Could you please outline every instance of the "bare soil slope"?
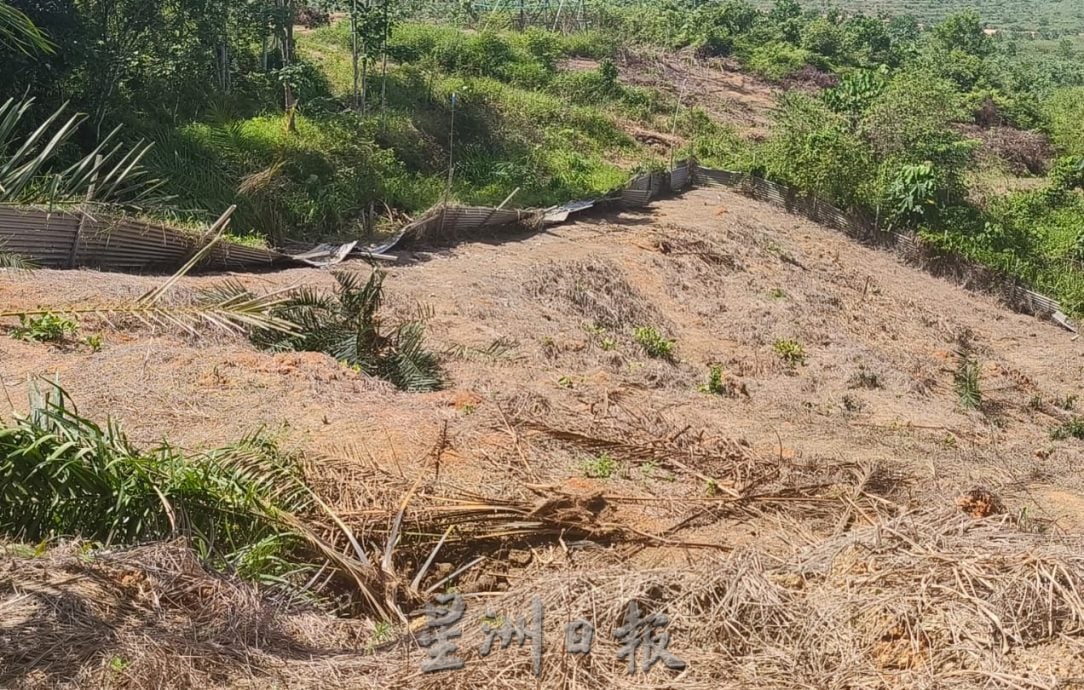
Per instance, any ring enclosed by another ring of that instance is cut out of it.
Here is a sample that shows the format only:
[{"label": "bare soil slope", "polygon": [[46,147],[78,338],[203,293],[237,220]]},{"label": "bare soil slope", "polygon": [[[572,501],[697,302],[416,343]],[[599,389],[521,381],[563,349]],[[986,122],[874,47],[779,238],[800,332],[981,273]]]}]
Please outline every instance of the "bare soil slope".
[{"label": "bare soil slope", "polygon": [[[1051,430],[1068,420],[1084,366],[1084,345],[1056,326],[1006,310],[999,303],[902,264],[896,257],[729,191],[700,189],[640,212],[598,216],[542,233],[478,239],[404,255],[385,282],[389,310],[426,317],[430,346],[442,352],[450,385],[438,394],[407,394],[348,370],[323,354],[264,354],[240,339],[187,337],[105,327],[101,353],[0,339],[0,370],[9,406],[21,410],[29,376],[57,377],[90,418],[116,417],[136,442],[167,439],[186,447],[216,447],[264,426],[314,459],[313,481],[332,490],[335,506],[366,531],[363,509],[399,501],[414,481],[534,507],[523,515],[544,521],[561,510],[560,529],[529,541],[489,539],[447,555],[444,574],[482,555],[486,561],[453,581],[474,608],[463,645],[477,647],[476,621],[487,602],[527,610],[531,593],[544,595],[549,613],[542,687],[720,687],[730,685],[869,687],[999,686],[998,678],[1034,688],[1081,676],[1082,599],[1084,499],[1080,440],[1051,441]],[[329,656],[252,653],[243,672],[227,665],[214,683],[233,686],[273,669],[283,686],[473,687],[493,681],[508,687],[535,687],[528,652],[516,646],[486,660],[469,651],[466,671],[433,677],[416,671],[422,655],[407,635],[378,654],[360,631]],[[672,615],[672,650],[689,661],[688,669],[627,678],[611,635],[625,601],[632,597]],[[138,295],[161,278],[43,271],[0,283],[0,301],[9,306],[91,302]],[[563,623],[586,610],[596,619],[601,646],[588,658],[560,654]],[[962,410],[954,381],[961,351],[972,353],[981,365],[982,407]],[[238,278],[258,291],[295,284],[331,285],[328,272],[301,269]],[[634,335],[645,326],[674,341],[672,361],[649,357]],[[702,391],[713,365],[722,369],[718,395]],[[779,351],[786,340],[803,353],[788,363]],[[183,281],[192,289],[221,279],[205,275]],[[164,682],[152,673],[139,686]],[[1040,601],[1032,619],[1021,610]]]}]

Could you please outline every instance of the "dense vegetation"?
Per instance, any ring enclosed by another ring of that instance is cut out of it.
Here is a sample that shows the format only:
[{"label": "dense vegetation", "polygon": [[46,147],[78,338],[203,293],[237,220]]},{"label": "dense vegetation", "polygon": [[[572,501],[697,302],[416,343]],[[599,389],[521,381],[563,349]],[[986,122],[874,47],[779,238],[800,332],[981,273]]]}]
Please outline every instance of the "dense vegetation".
[{"label": "dense vegetation", "polygon": [[[975,10],[981,15],[986,25],[1000,31],[1024,33],[1036,32],[1048,37],[1074,34],[1084,31],[1084,6],[1074,0],[937,0],[843,0],[837,4],[848,12],[861,12],[877,16],[910,14],[926,25],[935,24],[954,14],[969,10]],[[810,1],[802,3],[808,7],[816,7],[820,4]]]},{"label": "dense vegetation", "polygon": [[[237,202],[234,228],[275,241],[367,233],[378,219],[416,212],[444,199],[475,203],[537,206],[604,192],[622,183],[634,168],[662,166],[667,155],[694,155],[707,164],[752,172],[791,184],[898,229],[917,230],[935,246],[979,259],[1063,300],[1074,311],[1084,310],[1081,169],[1084,151],[1084,51],[1067,39],[1044,51],[1007,35],[989,36],[979,14],[962,11],[928,27],[913,16],[880,17],[817,8],[786,0],[762,6],[741,1],[674,0],[651,4],[591,2],[592,29],[563,34],[532,27],[517,30],[516,10],[444,3],[362,3],[345,20],[329,23],[321,10],[288,0],[208,3],[204,0],[145,3],[128,0],[12,0],[54,43],[55,49],[5,40],[6,94],[35,96],[32,112],[43,119],[65,101],[88,117],[60,154],[76,162],[119,124],[122,137],[156,143],[142,160],[172,197],[172,214],[198,220]],[[723,59],[784,88],[769,137],[759,142],[660,91],[622,84],[618,65],[625,50],[689,50],[702,60]],[[684,146],[675,152],[652,149],[629,134],[639,127],[656,133],[674,129]],[[591,58],[596,68],[569,72],[559,67],[569,57]],[[420,22],[417,16],[444,16],[460,26]],[[1073,20],[1058,3],[1045,3],[1046,11]],[[352,9],[353,3],[323,3],[323,9]]]}]

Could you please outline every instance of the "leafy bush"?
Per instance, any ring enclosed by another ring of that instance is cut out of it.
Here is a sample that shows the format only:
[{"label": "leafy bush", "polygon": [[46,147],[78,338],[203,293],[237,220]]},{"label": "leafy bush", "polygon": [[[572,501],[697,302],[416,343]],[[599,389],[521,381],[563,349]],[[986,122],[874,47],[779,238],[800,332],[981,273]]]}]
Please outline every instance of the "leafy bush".
[{"label": "leafy bush", "polygon": [[669,360],[673,358],[673,349],[676,341],[665,339],[659,331],[652,327],[637,327],[634,332],[634,337],[636,341],[643,349],[647,355],[653,358]]},{"label": "leafy bush", "polygon": [[812,56],[810,52],[784,42],[774,42],[755,46],[744,62],[746,67],[756,74],[773,81],[781,81],[797,71],[810,62]]},{"label": "leafy bush", "polygon": [[803,345],[798,341],[786,339],[781,339],[776,341],[773,345],[773,350],[789,367],[793,368],[805,364],[806,358],[806,354]]},{"label": "leafy bush", "polygon": [[942,195],[940,177],[932,164],[925,163],[918,165],[906,165],[901,167],[893,180],[888,192],[891,222],[909,226],[932,221]]},{"label": "leafy bush", "polygon": [[374,270],[364,284],[359,274],[346,272],[334,273],[338,288],[333,295],[311,290],[303,292],[275,310],[275,315],[299,325],[299,332],[295,335],[283,335],[262,331],[252,334],[253,341],[262,347],[278,351],[305,351],[324,352],[368,375],[385,379],[405,391],[424,391],[438,389],[443,382],[437,356],[424,348],[424,326],[419,322],[405,322],[386,329],[378,313],[381,306],[384,274]]},{"label": "leafy bush", "polygon": [[877,179],[875,160],[869,145],[851,129],[846,119],[831,111],[822,101],[791,91],[783,96],[777,125],[761,150],[758,160],[768,177],[794,185],[806,192],[815,194],[845,207],[860,205],[877,194],[870,189]]},{"label": "leafy bush", "polygon": [[1084,156],[1084,129],[1080,126],[1084,119],[1084,87],[1078,87],[1059,89],[1045,102],[1045,114],[1048,124],[1047,129],[1056,147],[1066,155]]},{"label": "leafy bush", "polygon": [[38,316],[19,315],[20,325],[12,329],[11,337],[19,340],[41,342],[57,343],[62,342],[77,335],[79,327],[78,323],[72,320],[56,314],[48,313]]}]

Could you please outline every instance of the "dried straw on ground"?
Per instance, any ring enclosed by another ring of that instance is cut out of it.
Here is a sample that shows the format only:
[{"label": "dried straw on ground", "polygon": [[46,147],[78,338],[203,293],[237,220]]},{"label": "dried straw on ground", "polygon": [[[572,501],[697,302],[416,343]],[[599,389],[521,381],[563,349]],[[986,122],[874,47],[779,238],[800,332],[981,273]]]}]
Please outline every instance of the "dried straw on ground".
[{"label": "dried straw on ground", "polygon": [[[505,594],[468,595],[459,647],[467,665],[460,671],[424,675],[419,669],[425,655],[410,632],[381,645],[363,623],[337,620],[259,596],[253,589],[204,572],[178,543],[85,559],[74,549],[40,558],[9,557],[0,576],[0,633],[4,687],[440,687],[706,688],[763,686],[784,688],[1059,687],[1055,678],[1084,677],[1084,543],[1026,531],[1005,516],[977,519],[963,514],[929,513],[907,515],[814,544],[781,561],[749,549],[722,556],[692,554],[690,566],[633,571],[617,568],[540,566]],[[646,612],[662,611],[670,617],[671,651],[689,665],[683,672],[669,671],[660,664],[648,675],[628,676],[613,635],[632,599]],[[531,597],[539,596],[545,607],[542,677],[532,676],[529,647],[514,646],[480,659],[481,622],[488,610],[505,619],[529,615]],[[564,654],[564,625],[575,619],[593,620],[598,631],[590,656]],[[1078,660],[1072,668],[1054,667],[1042,653],[1055,647]]]}]

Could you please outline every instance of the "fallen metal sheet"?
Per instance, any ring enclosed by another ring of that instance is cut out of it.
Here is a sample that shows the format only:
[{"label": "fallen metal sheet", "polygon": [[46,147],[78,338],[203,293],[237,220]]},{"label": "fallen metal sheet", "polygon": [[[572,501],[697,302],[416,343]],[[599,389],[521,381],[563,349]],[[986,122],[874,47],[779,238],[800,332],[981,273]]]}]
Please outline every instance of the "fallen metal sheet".
[{"label": "fallen metal sheet", "polygon": [[1078,329],[1069,318],[1069,317],[1060,311],[1056,311],[1051,318],[1057,323],[1068,330],[1074,333],[1078,333]]},{"label": "fallen metal sheet", "polygon": [[339,245],[329,244],[322,244],[304,253],[291,255],[291,259],[316,267],[324,267],[341,263],[355,248],[359,242],[356,241]]},{"label": "fallen metal sheet", "polygon": [[549,208],[544,211],[542,221],[543,225],[550,225],[563,223],[567,221],[570,215],[578,213],[593,208],[598,201],[594,199],[582,200],[572,201],[559,206]]}]

